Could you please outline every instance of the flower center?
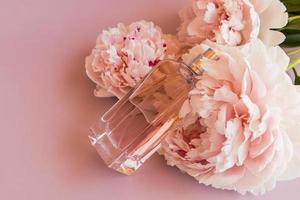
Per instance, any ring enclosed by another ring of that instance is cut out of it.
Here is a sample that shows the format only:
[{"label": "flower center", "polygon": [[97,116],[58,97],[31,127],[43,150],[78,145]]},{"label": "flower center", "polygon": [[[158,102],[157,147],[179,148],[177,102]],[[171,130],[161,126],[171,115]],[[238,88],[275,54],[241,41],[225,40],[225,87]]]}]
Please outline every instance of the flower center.
[{"label": "flower center", "polygon": [[240,0],[232,1],[234,0],[218,0],[215,2],[210,2],[207,4],[205,13],[204,17],[204,21],[209,24],[215,25],[212,31],[215,33],[215,39],[218,43],[231,45],[232,46],[239,45],[242,41],[242,36],[241,32],[245,27],[244,23],[245,23],[243,18],[244,14],[244,3]]}]

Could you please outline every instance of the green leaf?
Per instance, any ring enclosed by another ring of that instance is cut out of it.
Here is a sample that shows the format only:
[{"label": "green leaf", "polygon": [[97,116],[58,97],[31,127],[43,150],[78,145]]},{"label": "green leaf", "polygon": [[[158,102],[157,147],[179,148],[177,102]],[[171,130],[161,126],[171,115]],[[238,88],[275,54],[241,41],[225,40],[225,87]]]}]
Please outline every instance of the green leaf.
[{"label": "green leaf", "polygon": [[287,30],[296,30],[300,31],[300,15],[297,16],[289,17],[289,23],[282,29]]},{"label": "green leaf", "polygon": [[300,46],[300,32],[294,33],[288,33],[284,31],[281,31],[285,34],[286,38],[283,44],[281,44],[285,47],[293,47]]},{"label": "green leaf", "polygon": [[299,12],[300,10],[300,1],[298,0],[282,0],[282,3],[286,6],[289,13],[292,12]]},{"label": "green leaf", "polygon": [[290,62],[289,67],[288,65],[288,70],[293,69],[299,65],[300,63],[300,57],[296,58]]},{"label": "green leaf", "polygon": [[289,56],[293,56],[299,53],[300,53],[300,48],[295,48],[297,49],[294,49],[290,51],[287,52],[288,57]]},{"label": "green leaf", "polygon": [[300,30],[292,29],[285,29],[280,31],[286,35],[286,36],[290,34],[295,34],[300,33]]},{"label": "green leaf", "polygon": [[289,17],[299,16],[300,14],[300,12],[290,12],[288,13]]},{"label": "green leaf", "polygon": [[295,85],[300,85],[300,77],[298,75],[295,80]]},{"label": "green leaf", "polygon": [[293,70],[295,77],[295,85],[300,85],[300,77],[299,77],[297,72],[295,68],[293,68]]}]

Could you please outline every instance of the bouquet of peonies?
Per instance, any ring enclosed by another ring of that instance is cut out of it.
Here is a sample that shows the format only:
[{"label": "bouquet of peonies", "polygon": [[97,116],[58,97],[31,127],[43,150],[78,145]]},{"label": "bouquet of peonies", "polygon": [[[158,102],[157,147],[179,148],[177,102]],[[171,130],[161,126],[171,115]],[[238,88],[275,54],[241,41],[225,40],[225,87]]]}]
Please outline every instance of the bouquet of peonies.
[{"label": "bouquet of peonies", "polygon": [[159,153],[164,156],[168,164],[176,167],[206,185],[210,185],[216,188],[234,190],[243,194],[247,192],[255,194],[262,194],[275,187],[276,181],[293,179],[300,176],[300,88],[300,77],[296,71],[300,60],[297,56],[300,50],[300,17],[300,0],[192,0],[187,7],[183,8],[179,14],[182,22],[177,35],[164,34],[159,27],[150,22],[144,21],[135,22],[129,25],[119,24],[115,27],[104,31],[100,34],[91,55],[86,58],[86,72],[90,79],[96,83],[95,96],[100,97],[107,97],[114,96],[121,98],[142,79],[160,61],[166,59],[181,59],[188,64],[199,52],[203,46],[213,49],[218,56],[218,60],[204,60],[203,67],[203,72],[198,78],[195,87],[190,91],[189,96],[183,105],[179,114],[180,120],[176,127],[172,129],[162,144]]}]

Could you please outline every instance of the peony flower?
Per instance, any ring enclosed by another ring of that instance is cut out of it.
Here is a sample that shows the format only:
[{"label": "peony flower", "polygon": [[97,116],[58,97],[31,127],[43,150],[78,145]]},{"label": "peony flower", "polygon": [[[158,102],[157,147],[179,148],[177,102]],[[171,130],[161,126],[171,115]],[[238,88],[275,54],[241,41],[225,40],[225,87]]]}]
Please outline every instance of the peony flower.
[{"label": "peony flower", "polygon": [[[180,119],[176,127],[171,131],[163,143],[160,151],[165,157],[169,165],[176,166],[182,171],[187,173],[195,178],[201,183],[223,189],[235,190],[241,193],[250,192],[254,194],[261,194],[274,188],[276,181],[290,179],[300,176],[300,88],[296,88],[285,71],[289,62],[289,58],[280,47],[266,47],[261,41],[257,40],[238,48],[218,45],[206,40],[202,45],[213,49],[218,56],[217,60],[203,59],[203,74],[197,78],[194,89],[190,93],[180,112]],[[203,46],[197,45],[189,53],[183,56],[183,60],[188,64],[195,54],[203,51]]]},{"label": "peony flower", "polygon": [[249,42],[250,41],[259,38],[267,45],[274,46],[284,42],[285,36],[280,32],[271,29],[282,28],[287,24],[288,18],[288,14],[284,5],[278,0],[192,0],[192,4],[181,11],[180,16],[183,21],[178,33],[180,40],[187,42],[187,44],[191,45],[202,42],[206,39],[225,45],[234,46],[239,46]]},{"label": "peony flower", "polygon": [[127,26],[123,24],[119,24],[115,27],[108,30],[104,30],[98,37],[96,46],[93,50],[91,55],[86,58],[86,70],[88,77],[97,84],[94,94],[99,97],[117,96],[119,99],[133,87],[161,60],[167,58],[174,58],[179,48],[179,44],[175,36],[167,35],[163,34],[160,28],[156,26],[151,22],[139,21]]}]

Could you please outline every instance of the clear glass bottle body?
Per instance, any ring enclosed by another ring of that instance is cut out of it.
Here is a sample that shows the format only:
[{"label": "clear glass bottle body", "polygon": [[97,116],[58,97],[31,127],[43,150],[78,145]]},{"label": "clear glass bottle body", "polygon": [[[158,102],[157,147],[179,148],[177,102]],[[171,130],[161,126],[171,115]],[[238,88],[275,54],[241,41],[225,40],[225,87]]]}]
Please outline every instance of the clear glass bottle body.
[{"label": "clear glass bottle body", "polygon": [[108,112],[103,115],[102,119],[92,126],[90,130],[91,132],[90,139],[99,154],[108,166],[122,173],[129,175],[136,171],[159,147],[159,145],[167,133],[169,129],[173,127],[176,123],[178,119],[178,113],[184,101],[188,98],[188,94],[193,86],[193,77],[201,73],[201,61],[202,57],[206,57],[210,58],[214,55],[210,49],[195,59],[193,63],[189,66],[182,63],[170,60],[161,61],[140,83],[125,96],[116,103]]},{"label": "clear glass bottle body", "polygon": [[166,133],[176,121],[179,109],[187,97],[192,85],[191,81],[193,75],[190,69],[186,65],[175,61],[167,60],[159,63],[144,79],[136,88],[131,90],[128,94],[121,99],[92,127],[90,136],[91,142],[96,148],[99,154],[108,166],[122,173],[129,175],[138,169],[148,157],[150,157],[157,149],[162,139],[165,137]]}]

